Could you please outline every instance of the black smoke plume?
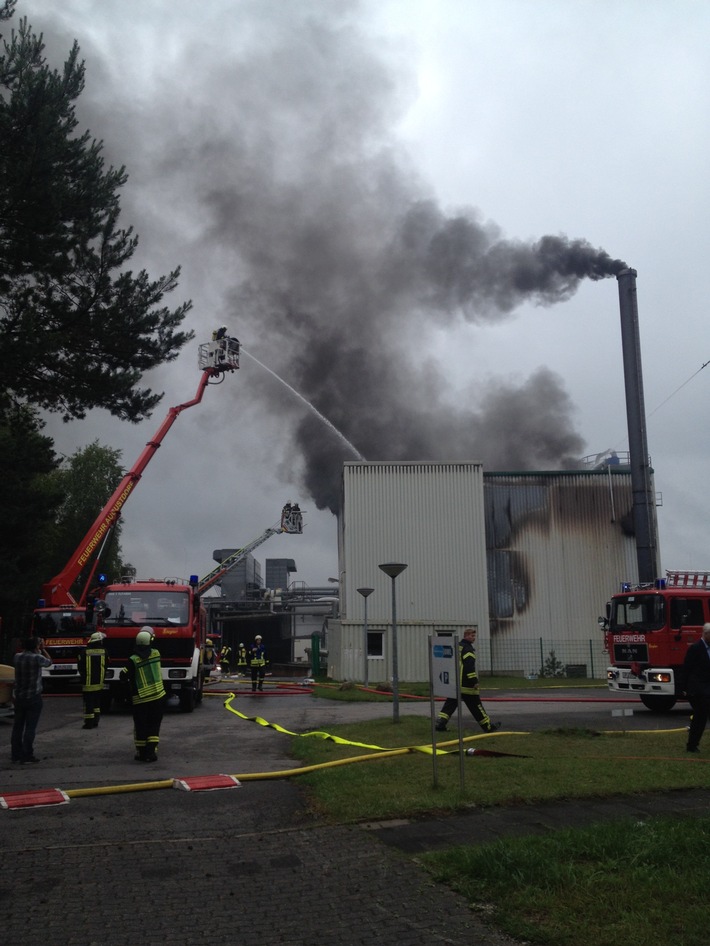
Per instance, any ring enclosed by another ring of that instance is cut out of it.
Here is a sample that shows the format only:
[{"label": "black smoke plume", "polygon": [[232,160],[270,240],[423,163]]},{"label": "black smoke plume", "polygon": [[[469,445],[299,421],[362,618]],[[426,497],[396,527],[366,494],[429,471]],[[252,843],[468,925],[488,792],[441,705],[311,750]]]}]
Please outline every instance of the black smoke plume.
[{"label": "black smoke plume", "polygon": [[[244,0],[223,4],[223,31],[195,36],[172,60],[170,74],[144,97],[140,147],[125,160],[148,209],[154,189],[173,194],[185,224],[172,232],[192,231],[184,249],[194,271],[202,266],[225,301],[223,320],[253,353],[310,401],[369,460],[480,460],[490,470],[562,469],[582,454],[584,442],[571,421],[573,408],[559,378],[544,367],[499,365],[505,376],[521,368],[532,373],[520,387],[503,380],[467,396],[452,391],[445,366],[427,356],[431,333],[462,323],[489,324],[509,317],[524,301],[547,306],[569,299],[583,280],[613,276],[626,265],[584,241],[551,234],[533,242],[506,239],[497,226],[469,207],[449,213],[440,208],[429,186],[417,175],[392,130],[417,91],[403,51],[385,46],[367,24],[368,5],[357,2]],[[337,510],[341,464],[356,455],[317,418],[266,373],[257,393],[266,410],[289,416],[297,448],[304,459],[304,485],[319,507]],[[117,130],[122,110],[109,108],[104,94],[95,113],[112,114],[112,140],[124,142]],[[472,382],[490,372],[469,352]],[[239,36],[231,46],[219,36]]]}]

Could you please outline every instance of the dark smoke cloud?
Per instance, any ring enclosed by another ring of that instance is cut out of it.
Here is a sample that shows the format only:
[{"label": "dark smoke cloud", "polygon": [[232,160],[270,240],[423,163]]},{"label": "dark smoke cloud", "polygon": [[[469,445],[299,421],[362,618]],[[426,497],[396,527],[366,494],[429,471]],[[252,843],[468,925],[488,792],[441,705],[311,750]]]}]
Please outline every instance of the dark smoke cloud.
[{"label": "dark smoke cloud", "polygon": [[[168,82],[156,90],[142,128],[141,148],[124,161],[147,193],[150,184],[184,195],[199,233],[185,250],[228,281],[222,290],[227,303],[224,319],[246,347],[312,402],[368,460],[481,460],[488,469],[553,469],[569,465],[585,446],[572,421],[573,408],[559,378],[541,367],[519,387],[503,380],[474,396],[453,395],[444,366],[426,360],[427,340],[432,327],[495,322],[507,318],[523,301],[548,306],[571,297],[583,279],[611,277],[626,265],[582,240],[550,235],[529,243],[507,239],[475,209],[443,211],[389,131],[416,92],[402,52],[385,47],[367,28],[361,4],[306,0],[291,4],[262,0],[258,3],[224,4],[224,15],[240,41],[231,48],[209,46],[207,37],[195,39],[172,68],[190,78],[180,94]],[[304,484],[319,507],[337,510],[341,464],[354,456],[327,427],[266,375],[259,394],[280,413],[291,412],[297,448],[304,457]],[[470,352],[472,378],[484,373]]]}]

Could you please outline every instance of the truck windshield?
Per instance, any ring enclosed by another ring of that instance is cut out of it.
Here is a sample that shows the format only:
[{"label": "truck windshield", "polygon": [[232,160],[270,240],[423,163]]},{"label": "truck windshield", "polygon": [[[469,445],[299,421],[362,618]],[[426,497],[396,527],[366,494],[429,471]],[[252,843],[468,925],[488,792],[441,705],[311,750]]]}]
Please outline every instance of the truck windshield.
[{"label": "truck windshield", "polygon": [[104,619],[104,624],[108,626],[126,625],[181,626],[188,624],[189,618],[189,601],[187,592],[171,592],[143,590],[139,592],[125,591],[107,592],[105,600],[110,610],[110,615]]},{"label": "truck windshield", "polygon": [[34,633],[46,638],[71,636],[80,637],[88,634],[85,608],[76,610],[54,611],[44,611],[35,615],[34,624]]},{"label": "truck windshield", "polygon": [[639,594],[612,599],[610,630],[624,630],[649,631],[658,630],[664,627],[666,622],[666,610],[665,601],[660,595],[650,594]]}]

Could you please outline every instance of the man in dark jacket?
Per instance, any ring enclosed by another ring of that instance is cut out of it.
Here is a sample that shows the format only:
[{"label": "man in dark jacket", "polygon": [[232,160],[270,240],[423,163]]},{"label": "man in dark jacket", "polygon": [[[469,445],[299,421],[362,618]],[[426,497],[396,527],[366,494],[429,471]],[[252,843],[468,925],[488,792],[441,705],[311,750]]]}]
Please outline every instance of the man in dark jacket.
[{"label": "man in dark jacket", "polygon": [[[486,732],[494,732],[500,728],[500,724],[493,724],[485,710],[480,698],[479,682],[476,667],[476,654],[474,646],[476,637],[476,628],[468,628],[464,629],[463,638],[459,643],[459,663],[461,700],[467,707],[481,727]],[[445,702],[438,716],[436,731],[446,732],[447,723],[456,711],[458,704],[455,697],[450,697]]]},{"label": "man in dark jacket", "polygon": [[704,624],[701,639],[689,647],[684,662],[684,676],[685,690],[693,711],[688,735],[687,752],[699,752],[699,743],[705,729],[710,711],[710,623]]}]

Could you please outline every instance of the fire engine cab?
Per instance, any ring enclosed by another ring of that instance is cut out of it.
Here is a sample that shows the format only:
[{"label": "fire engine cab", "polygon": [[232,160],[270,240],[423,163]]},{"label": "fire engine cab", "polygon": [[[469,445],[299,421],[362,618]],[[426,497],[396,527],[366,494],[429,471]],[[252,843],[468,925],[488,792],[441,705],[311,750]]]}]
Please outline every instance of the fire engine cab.
[{"label": "fire engine cab", "polygon": [[700,638],[703,625],[710,621],[710,572],[666,571],[666,577],[647,584],[635,585],[625,582],[607,604],[605,618],[598,618],[605,635],[605,647],[609,654],[610,665],[607,669],[607,682],[610,690],[622,693],[636,693],[646,707],[655,712],[668,712],[683,695],[682,667],[688,647]]}]

